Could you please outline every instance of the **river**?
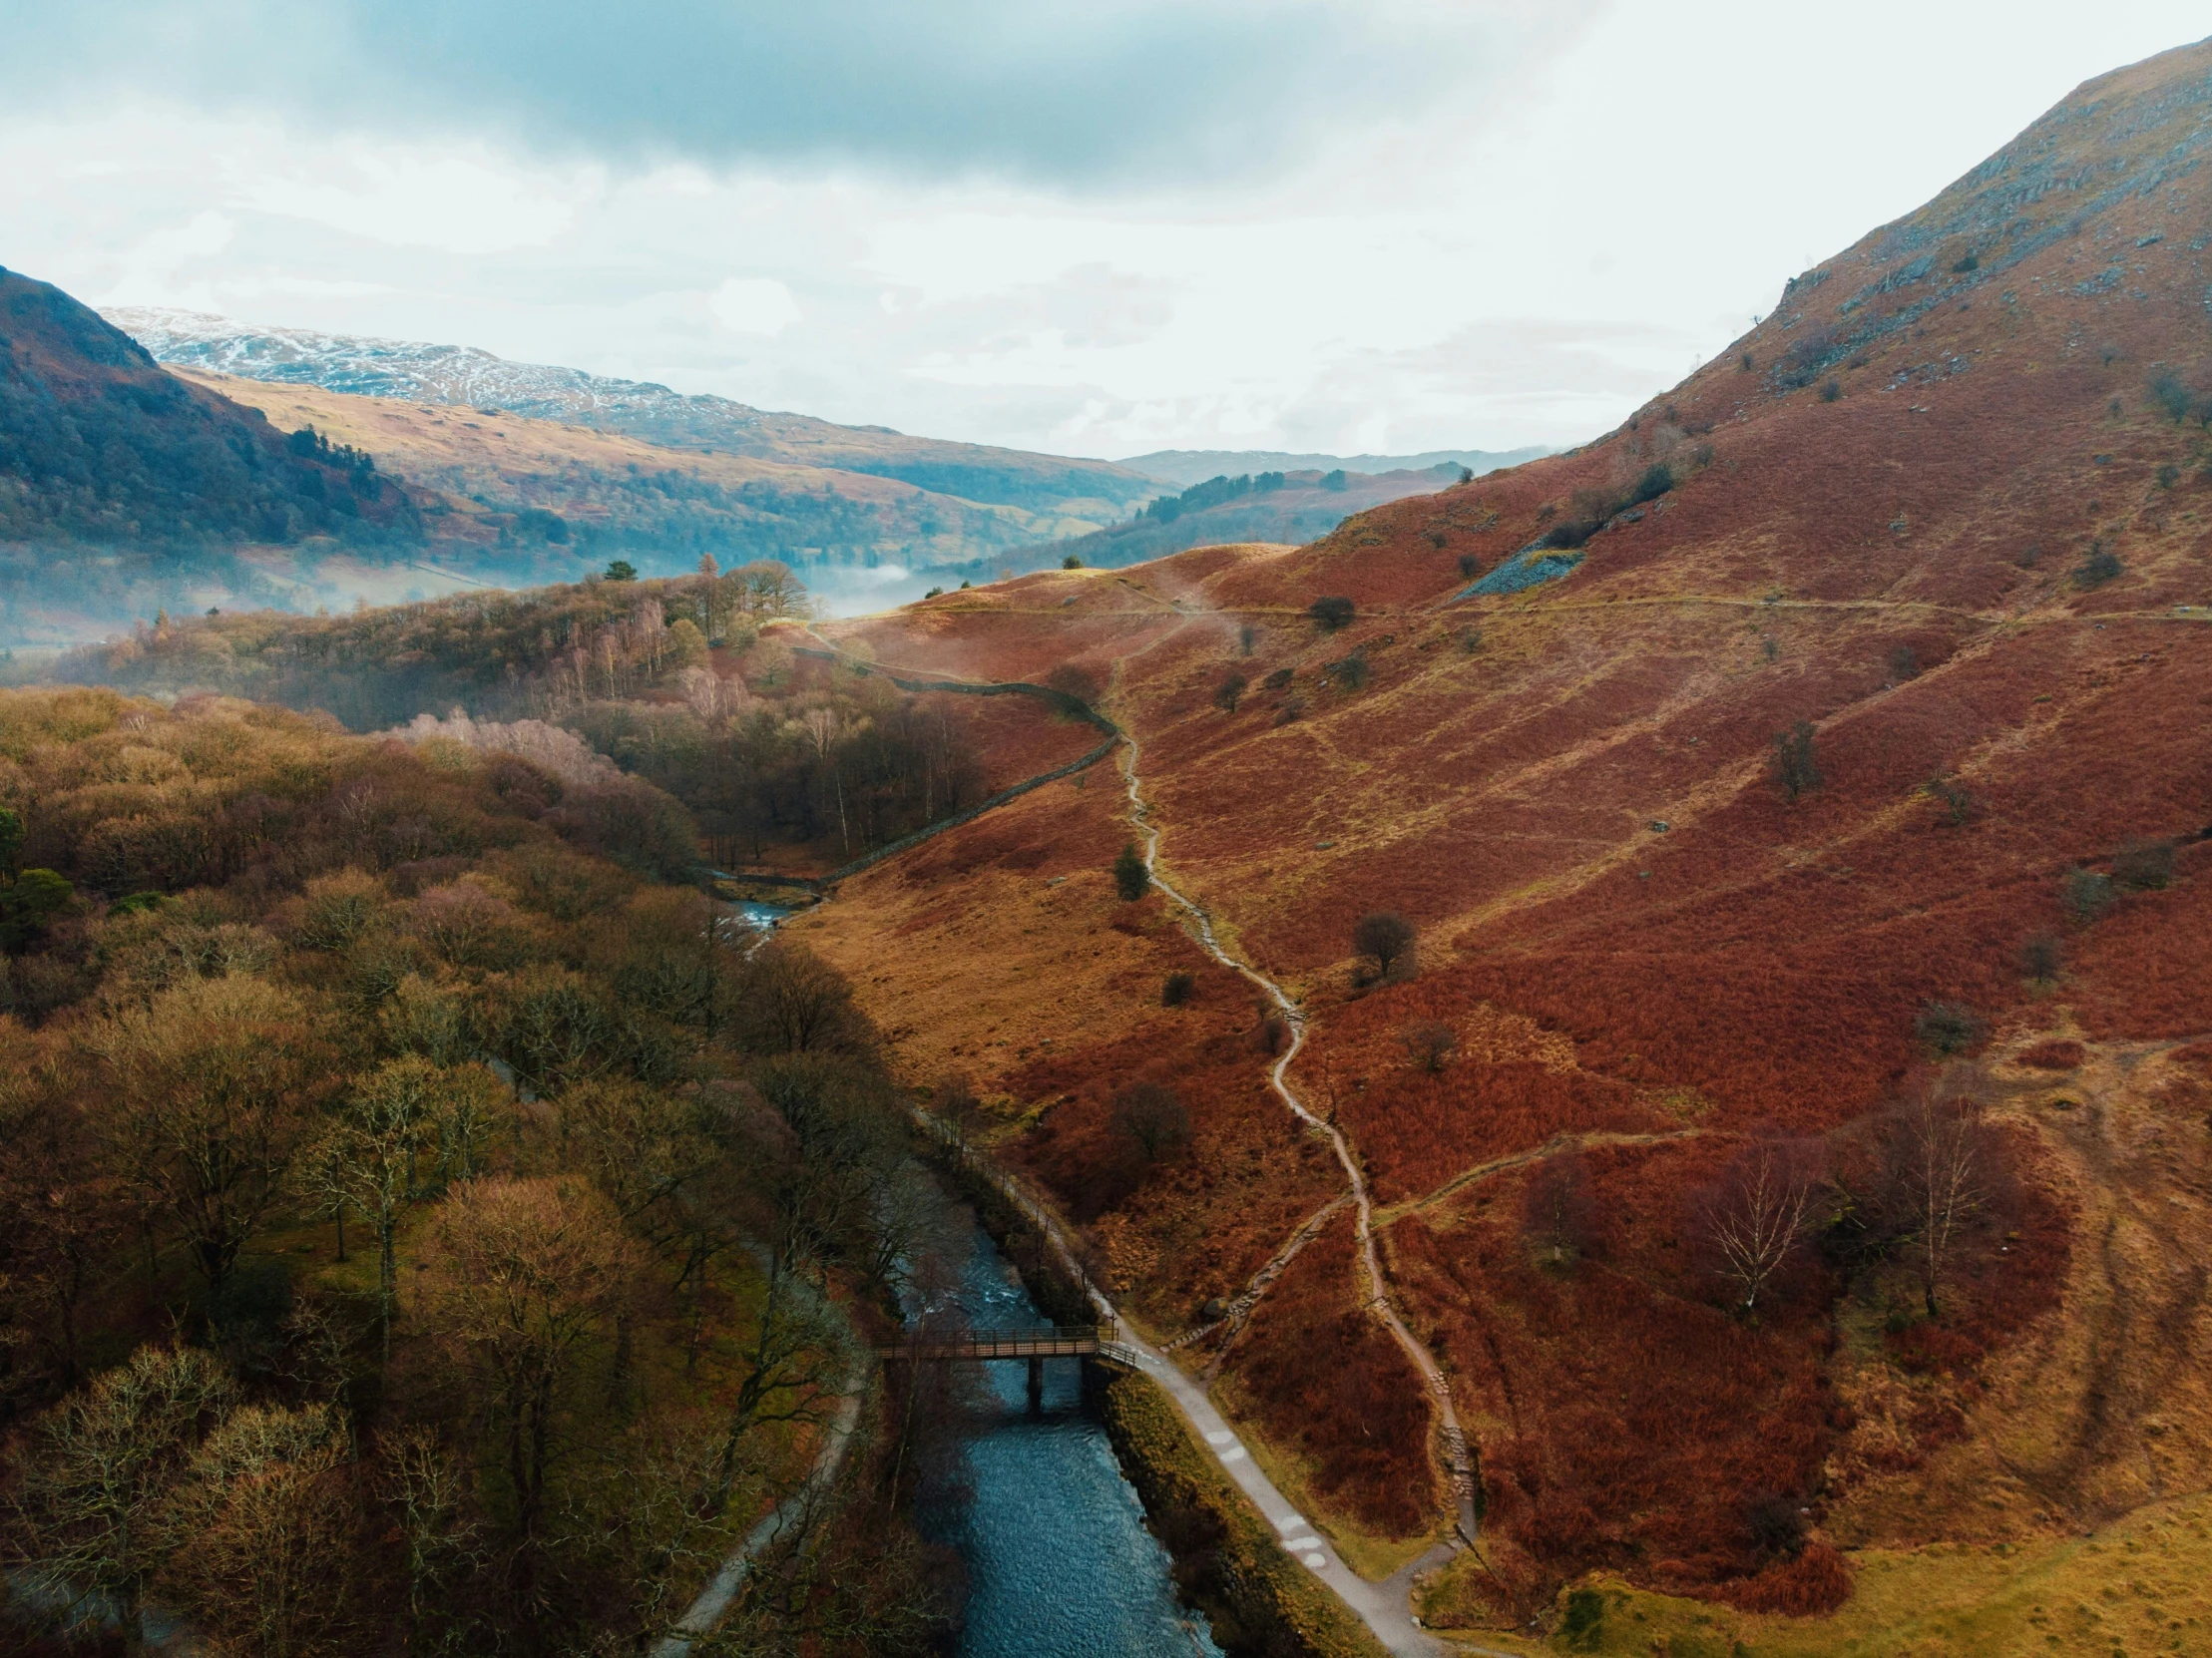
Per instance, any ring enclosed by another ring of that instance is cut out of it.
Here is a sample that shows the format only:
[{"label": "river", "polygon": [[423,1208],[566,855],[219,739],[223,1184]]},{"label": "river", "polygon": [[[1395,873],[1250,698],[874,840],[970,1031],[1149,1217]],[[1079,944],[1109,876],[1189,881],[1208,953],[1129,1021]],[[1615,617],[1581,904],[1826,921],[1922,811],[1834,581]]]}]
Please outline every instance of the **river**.
[{"label": "river", "polygon": [[[940,1540],[956,1548],[968,1567],[971,1592],[959,1658],[1221,1658],[1202,1615],[1177,1601],[1165,1551],[1145,1527],[1139,1498],[1122,1474],[1103,1428],[1083,1409],[1081,1359],[1046,1360],[1042,1412],[1029,1413],[1025,1362],[982,1364],[981,1424],[967,1451],[975,1498]],[[977,1330],[1030,1327],[1048,1322],[969,1207],[947,1197],[933,1214],[925,1246],[938,1256],[934,1301],[909,1291],[908,1317],[951,1311]]]}]

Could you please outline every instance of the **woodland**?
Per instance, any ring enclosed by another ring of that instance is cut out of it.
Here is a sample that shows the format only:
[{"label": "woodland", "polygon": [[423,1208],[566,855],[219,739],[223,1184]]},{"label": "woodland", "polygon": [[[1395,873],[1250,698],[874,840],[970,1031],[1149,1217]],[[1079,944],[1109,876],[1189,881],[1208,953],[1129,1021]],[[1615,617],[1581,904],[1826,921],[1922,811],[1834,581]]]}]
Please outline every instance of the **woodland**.
[{"label": "woodland", "polygon": [[[327,719],[202,694],[168,708],[103,689],[0,691],[0,1393],[10,1616],[129,1653],[182,1624],[228,1653],[628,1652],[670,1622],[737,1537],[799,1482],[865,1336],[886,1327],[914,1176],[879,1040],[839,976],[802,950],[733,933],[707,898],[633,855],[639,813],[687,839],[682,810],[634,778],[579,787],[515,752],[347,735]],[[921,1651],[960,1615],[958,1563],[919,1539],[913,1510],[961,1495],[952,1416],[893,1388],[860,1424],[853,1452],[869,1472],[780,1532],[775,1564],[702,1652]]]},{"label": "woodland", "polygon": [[[564,731],[686,807],[711,864],[770,861],[828,869],[970,805],[985,792],[986,763],[952,698],[903,692],[882,675],[858,674],[799,656],[764,625],[805,613],[806,592],[782,565],[764,562],[721,573],[708,556],[690,578],[604,580],[519,593],[484,593],[327,619],[267,613],[158,621],[113,643],[85,646],[62,659],[55,676],[172,695],[198,688],[326,711],[357,731],[390,727],[509,747],[534,739],[553,761]],[[659,874],[678,876],[680,857],[653,853]]]}]

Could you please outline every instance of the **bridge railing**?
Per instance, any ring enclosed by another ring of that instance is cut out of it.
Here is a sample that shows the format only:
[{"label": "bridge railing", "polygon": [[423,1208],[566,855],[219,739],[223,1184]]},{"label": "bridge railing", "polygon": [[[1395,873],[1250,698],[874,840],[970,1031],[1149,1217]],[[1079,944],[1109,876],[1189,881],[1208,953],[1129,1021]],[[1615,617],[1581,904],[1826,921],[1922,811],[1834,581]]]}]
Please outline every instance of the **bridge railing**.
[{"label": "bridge railing", "polygon": [[1118,1323],[1108,1322],[1101,1324],[976,1330],[939,1335],[917,1332],[900,1342],[883,1344],[876,1349],[884,1360],[925,1359],[974,1359],[1066,1356],[1092,1354],[1118,1343]]}]

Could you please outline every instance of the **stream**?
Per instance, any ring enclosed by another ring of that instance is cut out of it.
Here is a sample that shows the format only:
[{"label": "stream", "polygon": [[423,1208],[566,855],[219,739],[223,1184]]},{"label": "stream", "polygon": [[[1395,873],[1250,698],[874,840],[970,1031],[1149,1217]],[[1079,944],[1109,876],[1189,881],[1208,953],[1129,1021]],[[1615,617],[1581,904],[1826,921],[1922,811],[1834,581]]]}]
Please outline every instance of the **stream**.
[{"label": "stream", "polygon": [[[1178,1603],[1165,1550],[1145,1527],[1138,1495],[1124,1478],[1103,1428],[1084,1411],[1080,1359],[1047,1359],[1041,1413],[1028,1411],[1026,1364],[1002,1362],[980,1365],[980,1425],[966,1451],[975,1498],[936,1540],[957,1548],[970,1573],[970,1596],[959,1658],[1221,1658],[1202,1614]],[[944,1196],[926,1225],[923,1248],[936,1257],[933,1296],[907,1291],[908,1320],[950,1312],[978,1331],[1049,1324],[969,1206]]]}]

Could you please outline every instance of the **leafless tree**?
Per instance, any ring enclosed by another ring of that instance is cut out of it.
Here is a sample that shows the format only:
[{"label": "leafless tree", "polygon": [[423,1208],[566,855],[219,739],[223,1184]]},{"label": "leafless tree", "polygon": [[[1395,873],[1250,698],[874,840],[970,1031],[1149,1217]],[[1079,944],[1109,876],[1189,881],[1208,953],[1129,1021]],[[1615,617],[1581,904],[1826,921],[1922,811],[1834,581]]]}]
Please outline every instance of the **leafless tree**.
[{"label": "leafless tree", "polygon": [[1111,1117],[1114,1128],[1138,1147],[1147,1162],[1154,1162],[1189,1138],[1190,1124],[1187,1112],[1173,1089],[1157,1083],[1137,1082],[1118,1091],[1112,1100]]},{"label": "leafless tree", "polygon": [[1404,967],[1410,967],[1416,944],[1416,932],[1411,923],[1395,912],[1377,911],[1363,915],[1353,928],[1352,941],[1356,953],[1374,962],[1376,977],[1386,979]]},{"label": "leafless tree", "polygon": [[745,975],[745,1006],[750,1016],[755,1042],[768,1051],[786,1054],[851,1050],[867,1046],[866,1021],[853,1004],[850,987],[840,974],[802,947],[778,940],[758,950]]},{"label": "leafless tree", "polygon": [[1701,1197],[1699,1222],[1718,1274],[1741,1292],[1741,1309],[1747,1316],[1755,1312],[1759,1295],[1794,1255],[1807,1236],[1814,1214],[1821,1164],[1818,1149],[1811,1143],[1764,1135],[1734,1154],[1717,1184]]},{"label": "leafless tree", "polygon": [[418,1166],[425,1150],[436,1144],[438,1068],[419,1056],[409,1055],[390,1061],[353,1083],[341,1100],[334,1117],[297,1163],[295,1186],[339,1212],[349,1206],[367,1217],[379,1247],[379,1298],[382,1356],[388,1363],[397,1283],[395,1240],[400,1217],[419,1192]]},{"label": "leafless tree", "polygon": [[112,1148],[119,1171],[154,1207],[166,1209],[181,1226],[198,1269],[212,1289],[226,1280],[244,1243],[255,1234],[278,1196],[304,1120],[303,1099],[313,1090],[317,1052],[305,1030],[304,1010],[292,995],[257,979],[234,974],[221,979],[187,981],[159,995],[148,1008],[127,1008],[89,1033],[86,1043],[103,1062],[113,1083]]},{"label": "leafless tree", "polygon": [[1585,1159],[1578,1148],[1569,1148],[1543,1159],[1532,1173],[1523,1193],[1522,1222],[1524,1238],[1549,1267],[1567,1267],[1589,1252],[1595,1237],[1595,1217]]},{"label": "leafless tree", "polygon": [[427,1630],[445,1613],[453,1586],[479,1565],[478,1533],[467,1474],[430,1430],[418,1427],[390,1434],[379,1446],[379,1491],[393,1516],[405,1554],[410,1650],[424,1650]]},{"label": "leafless tree", "polygon": [[226,1636],[226,1644],[263,1658],[298,1658],[346,1650],[343,1640],[356,1613],[356,1543],[362,1521],[350,1476],[348,1439],[337,1413],[319,1408],[248,1406],[234,1412],[210,1433],[193,1457],[167,1519],[180,1538],[161,1578],[163,1596]]},{"label": "leafless tree", "polygon": [[444,1343],[450,1359],[467,1375],[493,1423],[515,1507],[519,1571],[526,1579],[545,1510],[549,1476],[560,1443],[556,1430],[583,1347],[602,1331],[635,1283],[637,1252],[608,1200],[581,1179],[491,1179],[466,1182],[440,1206],[424,1264],[420,1297],[423,1324]]},{"label": "leafless tree", "polygon": [[1989,1200],[1993,1161],[1970,1067],[1958,1066],[1894,1110],[1886,1136],[1881,1205],[1892,1225],[1909,1239],[1929,1318],[1939,1316],[1939,1291],[1964,1229]]},{"label": "leafless tree", "polygon": [[1423,1021],[1410,1026],[1401,1033],[1401,1040],[1413,1062],[1426,1073],[1436,1074],[1444,1070],[1457,1051],[1457,1036],[1449,1025],[1436,1021]]},{"label": "leafless tree", "polygon": [[145,1588],[180,1540],[166,1522],[173,1487],[196,1448],[206,1423],[228,1410],[233,1392],[231,1378],[220,1361],[204,1350],[148,1347],[46,1413],[29,1438],[15,1491],[11,1548],[31,1581],[68,1599],[74,1620],[94,1623],[106,1614],[118,1621],[127,1653],[143,1651]]}]

